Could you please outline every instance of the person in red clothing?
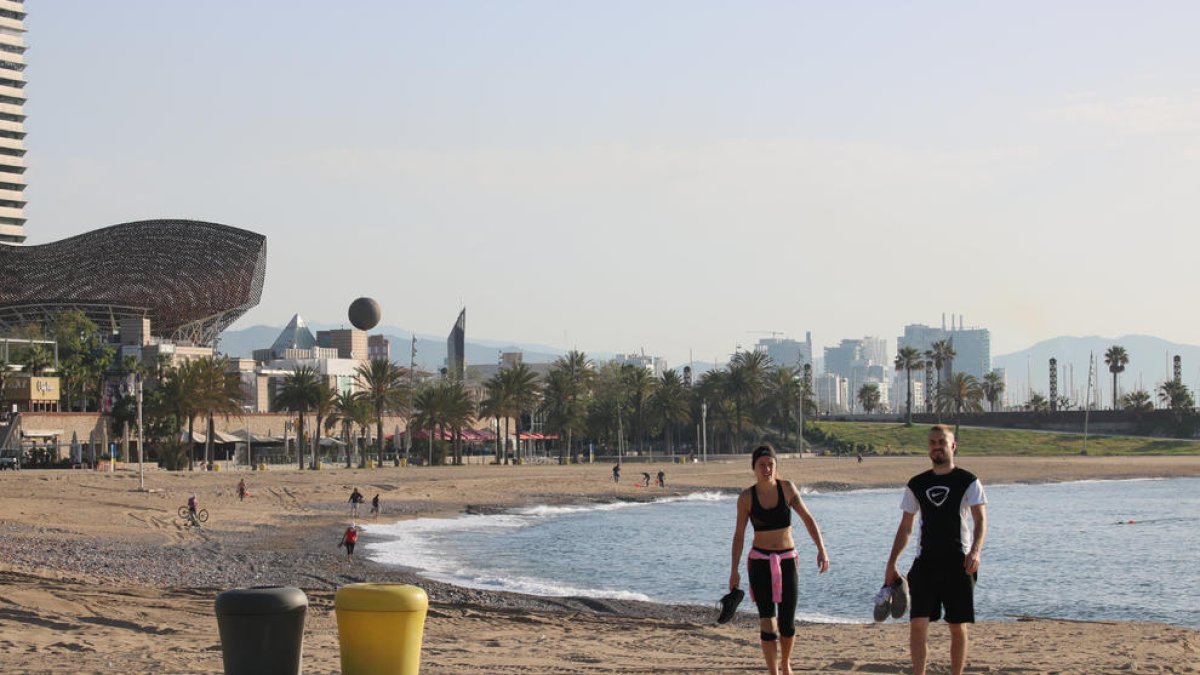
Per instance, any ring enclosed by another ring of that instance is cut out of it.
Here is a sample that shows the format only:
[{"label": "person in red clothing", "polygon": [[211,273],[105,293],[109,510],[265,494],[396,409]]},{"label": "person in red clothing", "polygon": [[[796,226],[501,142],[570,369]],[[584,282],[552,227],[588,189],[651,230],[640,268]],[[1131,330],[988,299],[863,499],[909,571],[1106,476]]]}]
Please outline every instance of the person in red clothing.
[{"label": "person in red clothing", "polygon": [[340,542],[339,546],[345,548],[347,561],[351,561],[353,553],[358,536],[359,528],[353,522],[346,530]]}]

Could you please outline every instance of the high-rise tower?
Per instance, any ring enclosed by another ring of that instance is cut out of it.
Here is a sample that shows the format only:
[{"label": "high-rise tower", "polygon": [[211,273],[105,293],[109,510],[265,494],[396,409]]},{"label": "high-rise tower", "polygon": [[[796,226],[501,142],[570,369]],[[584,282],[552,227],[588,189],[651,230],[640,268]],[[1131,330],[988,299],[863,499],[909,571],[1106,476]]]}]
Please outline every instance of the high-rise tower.
[{"label": "high-rise tower", "polygon": [[26,203],[23,194],[25,187],[24,173],[25,169],[24,89],[25,15],[23,0],[0,0],[0,244],[14,245],[22,243],[26,238],[24,226],[25,220],[23,209]]}]

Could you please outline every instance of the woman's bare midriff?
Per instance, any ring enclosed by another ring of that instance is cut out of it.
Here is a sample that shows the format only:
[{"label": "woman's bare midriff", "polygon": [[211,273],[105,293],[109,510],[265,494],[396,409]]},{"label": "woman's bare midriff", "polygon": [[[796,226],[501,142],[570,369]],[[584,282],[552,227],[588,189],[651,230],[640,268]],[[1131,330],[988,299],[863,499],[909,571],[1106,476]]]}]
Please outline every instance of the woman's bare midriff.
[{"label": "woman's bare midriff", "polygon": [[753,546],[760,549],[770,551],[784,551],[789,550],[795,547],[791,527],[787,527],[779,530],[772,530],[761,532],[755,532],[753,538]]}]

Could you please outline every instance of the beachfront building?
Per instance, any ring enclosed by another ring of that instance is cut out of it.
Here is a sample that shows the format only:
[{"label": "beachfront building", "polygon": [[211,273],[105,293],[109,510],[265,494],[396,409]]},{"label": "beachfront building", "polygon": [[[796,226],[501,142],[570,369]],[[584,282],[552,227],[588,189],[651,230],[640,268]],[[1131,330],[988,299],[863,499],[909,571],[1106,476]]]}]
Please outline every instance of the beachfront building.
[{"label": "beachfront building", "polygon": [[125,320],[148,321],[146,332],[151,338],[185,345],[212,346],[220,332],[260,301],[265,276],[267,239],[259,234],[221,224],[184,220],[149,220],[111,226],[47,244],[34,246],[0,246],[0,335],[29,325],[46,326],[63,310],[78,310],[91,319],[105,336],[117,337]]},{"label": "beachfront building", "polygon": [[842,414],[849,411],[849,380],[834,373],[827,372],[813,377],[813,388],[817,399],[818,411],[823,414]]},{"label": "beachfront building", "polygon": [[0,245],[19,245],[26,239],[24,210],[25,170],[24,86],[25,16],[23,0],[4,0],[0,5]]},{"label": "beachfront building", "polygon": [[760,339],[755,346],[755,351],[764,353],[771,358],[772,364],[776,366],[801,367],[805,364],[813,364],[813,353],[811,332],[806,332],[806,341],[800,341],[787,338],[773,337]]}]

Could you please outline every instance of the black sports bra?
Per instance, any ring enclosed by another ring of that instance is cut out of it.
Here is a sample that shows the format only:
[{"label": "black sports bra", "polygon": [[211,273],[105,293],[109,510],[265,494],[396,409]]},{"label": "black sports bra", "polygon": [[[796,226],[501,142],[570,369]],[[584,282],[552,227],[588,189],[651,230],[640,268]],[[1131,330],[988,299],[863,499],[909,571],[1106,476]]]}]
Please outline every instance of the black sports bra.
[{"label": "black sports bra", "polygon": [[791,512],[786,502],[782,482],[777,480],[778,500],[777,505],[769,510],[762,507],[758,500],[756,486],[751,487],[752,504],[750,514],[750,519],[755,531],[769,531],[787,528],[791,526]]}]

